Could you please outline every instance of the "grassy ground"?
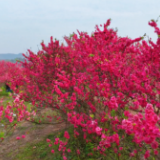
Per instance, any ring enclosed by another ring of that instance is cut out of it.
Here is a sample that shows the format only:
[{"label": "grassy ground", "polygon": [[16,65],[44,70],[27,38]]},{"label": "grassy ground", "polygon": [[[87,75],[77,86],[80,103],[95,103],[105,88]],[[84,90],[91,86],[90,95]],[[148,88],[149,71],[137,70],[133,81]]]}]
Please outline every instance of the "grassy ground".
[{"label": "grassy ground", "polygon": [[[47,143],[46,140],[48,137],[53,143],[56,137],[57,137],[61,139],[62,141],[66,141],[66,139],[64,137],[64,130],[47,135],[49,136],[44,137],[44,139],[36,143],[32,143],[28,144],[23,148],[21,149],[17,155],[13,160],[27,160],[31,159],[36,160],[63,160],[62,155],[58,150],[58,145],[54,145],[54,143],[50,148],[49,145],[51,143]],[[70,147],[71,153],[66,153],[67,159],[68,160],[81,160],[77,154],[76,153],[76,149],[78,145],[78,142],[76,138],[74,137],[73,132],[73,127],[67,128],[70,135],[70,140],[69,138],[68,144],[70,144]],[[83,147],[84,151],[84,155],[83,159],[85,160],[86,158],[85,156],[89,153],[90,153],[92,146],[89,142],[88,145],[87,145]],[[88,157],[87,160],[93,160],[98,158],[98,155],[93,157]],[[54,154],[50,152],[53,148],[55,152]],[[110,160],[112,159],[107,159]]]},{"label": "grassy ground", "polygon": [[[41,141],[28,144],[23,148],[22,148],[13,160],[27,160],[31,159],[36,160],[63,160],[61,155],[57,152],[53,153],[51,153],[51,149],[54,149],[56,151],[58,149],[58,146],[55,145],[51,147],[49,147],[49,143],[46,142],[47,137],[48,138],[52,141],[54,141],[54,139],[58,133],[57,132],[55,133],[47,135],[49,136],[44,137]],[[62,132],[60,133],[59,131],[59,137],[63,139],[63,134]]]}]

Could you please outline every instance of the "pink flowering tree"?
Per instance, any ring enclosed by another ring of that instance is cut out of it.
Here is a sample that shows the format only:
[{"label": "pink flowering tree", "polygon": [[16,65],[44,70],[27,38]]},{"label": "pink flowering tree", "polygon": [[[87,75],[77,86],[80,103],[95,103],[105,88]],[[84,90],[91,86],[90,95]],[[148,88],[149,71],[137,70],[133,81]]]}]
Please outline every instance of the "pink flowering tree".
[{"label": "pink flowering tree", "polygon": [[22,69],[20,65],[19,64],[6,61],[2,60],[4,61],[0,61],[0,83],[2,84],[6,83],[10,83],[10,82],[12,79],[13,74],[15,76],[17,76],[19,74],[20,74],[21,69]]},{"label": "pink flowering tree", "polygon": [[[25,116],[27,117],[29,116],[29,112],[26,110],[26,106],[23,103],[23,101],[20,101],[18,96],[16,97],[14,101],[6,104],[6,102],[4,102],[5,96],[4,98],[2,94],[2,97],[0,97],[0,124],[1,128],[0,129],[0,141],[3,140],[3,139],[11,128],[12,126],[13,128],[16,126],[17,122],[21,121]],[[22,70],[23,70],[20,64],[4,61],[0,61],[0,85],[1,87],[5,85],[6,84],[10,86],[8,87],[11,87],[12,79],[14,78],[18,78],[19,75],[23,74]],[[2,88],[1,89],[2,91]]]},{"label": "pink flowering tree", "polygon": [[[32,102],[32,104],[41,109],[45,108],[49,108],[54,111],[53,118],[58,117],[58,122],[65,122],[74,129],[70,133],[66,130],[64,133],[64,139],[62,140],[57,137],[53,143],[48,139],[49,146],[58,145],[58,151],[61,153],[64,160],[69,158],[69,153],[79,157],[79,159],[95,158],[122,159],[129,157],[135,159],[154,157],[158,156],[160,135],[159,122],[160,98],[159,100],[160,88],[160,31],[154,20],[148,23],[154,28],[158,38],[156,43],[150,40],[147,43],[142,36],[133,40],[126,37],[119,37],[116,31],[109,28],[110,20],[108,20],[101,29],[96,25],[96,29],[91,36],[86,33],[79,31],[70,38],[65,37],[67,45],[60,44],[57,40],[53,41],[53,37],[47,46],[41,42],[42,49],[36,54],[29,50],[25,62],[21,62],[24,68],[23,74],[12,78],[12,86],[19,95],[21,99]],[[16,87],[17,84],[23,86],[24,92],[20,92]],[[72,137],[74,137],[77,143],[72,146]],[[55,151],[51,148],[53,155]],[[88,148],[87,153],[84,151]]]}]

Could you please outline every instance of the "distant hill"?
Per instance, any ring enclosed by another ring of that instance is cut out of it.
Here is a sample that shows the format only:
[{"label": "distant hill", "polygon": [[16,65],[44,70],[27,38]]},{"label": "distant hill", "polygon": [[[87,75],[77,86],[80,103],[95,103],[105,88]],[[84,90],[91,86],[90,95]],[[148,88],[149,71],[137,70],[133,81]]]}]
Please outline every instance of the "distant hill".
[{"label": "distant hill", "polygon": [[24,56],[23,58],[22,53],[17,54],[9,53],[0,53],[0,60],[6,60],[17,59],[21,58],[20,59],[22,58],[23,60]]},{"label": "distant hill", "polygon": [[8,61],[18,59],[24,59],[23,55],[21,53],[17,54],[9,53],[4,53],[6,54],[2,53],[2,55],[0,52],[0,60],[10,60]]}]

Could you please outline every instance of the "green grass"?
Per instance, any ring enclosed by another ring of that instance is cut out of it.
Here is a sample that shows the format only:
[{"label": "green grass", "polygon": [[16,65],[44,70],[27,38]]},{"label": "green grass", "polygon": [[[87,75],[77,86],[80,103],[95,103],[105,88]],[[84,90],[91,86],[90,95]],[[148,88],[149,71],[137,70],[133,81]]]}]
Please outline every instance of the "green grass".
[{"label": "green grass", "polygon": [[[17,155],[14,160],[27,160],[31,159],[38,160],[63,160],[61,153],[58,150],[58,145],[54,145],[54,143],[52,147],[47,146],[50,144],[46,142],[46,140],[47,138],[54,142],[55,138],[58,137],[62,140],[65,141],[64,134],[64,129],[63,131],[54,133],[49,135],[42,140],[42,141],[35,143],[28,144],[23,148],[21,149]],[[68,143],[70,144],[71,153],[67,154],[66,155],[68,160],[81,160],[75,153],[76,147],[78,143],[76,138],[74,138],[73,133],[73,129],[72,127],[68,129],[69,135],[70,133],[70,138]],[[90,150],[91,144],[88,144],[85,148],[85,152],[88,153]],[[51,153],[51,149],[54,149],[55,153]],[[94,158],[89,158],[88,156],[88,160],[94,160]],[[82,158],[85,159],[85,158],[86,157]]]},{"label": "green grass", "polygon": [[[42,141],[35,143],[28,144],[19,151],[19,152],[13,160],[27,160],[31,159],[38,160],[63,160],[61,153],[58,150],[58,145],[54,145],[54,143],[52,147],[47,146],[50,144],[46,142],[46,140],[48,137],[53,143],[56,137],[57,137],[61,138],[59,139],[63,141],[67,140],[64,137],[64,130],[60,131],[62,132],[57,132],[49,135],[42,140]],[[93,150],[94,145],[92,143],[88,143],[84,145],[84,143],[79,144],[78,139],[74,137],[73,132],[73,127],[71,127],[68,129],[69,135],[70,133],[70,138],[68,142],[69,145],[71,150],[71,153],[66,153],[67,159],[68,160],[83,160],[81,159],[93,160],[98,159],[100,155],[96,153],[94,155],[92,148]],[[81,151],[81,157],[78,157],[78,155],[76,153],[77,146]],[[93,153],[93,157],[87,156],[91,151]],[[51,153],[51,149],[54,149],[55,153]],[[113,160],[110,158],[106,159],[109,160]]]},{"label": "green grass", "polygon": [[[48,138],[52,141],[54,141],[55,138],[58,134],[58,137],[62,139],[63,140],[64,140],[63,133],[64,135],[64,131],[60,132],[57,132],[53,134],[51,134],[46,137],[43,137],[45,138],[41,141],[36,143],[27,144],[24,148],[23,147],[17,155],[14,160],[27,160],[31,159],[38,160],[63,160],[62,156],[61,156],[58,151],[57,153],[56,151],[58,148],[58,146],[57,145],[53,145],[52,147],[47,146],[50,144],[46,142],[47,137]],[[53,154],[51,153],[51,149],[54,149],[55,150],[55,153]]]},{"label": "green grass", "polygon": [[0,96],[5,96],[6,97],[7,95],[7,98],[10,94],[10,92],[7,92],[5,86],[2,86],[0,89]]}]

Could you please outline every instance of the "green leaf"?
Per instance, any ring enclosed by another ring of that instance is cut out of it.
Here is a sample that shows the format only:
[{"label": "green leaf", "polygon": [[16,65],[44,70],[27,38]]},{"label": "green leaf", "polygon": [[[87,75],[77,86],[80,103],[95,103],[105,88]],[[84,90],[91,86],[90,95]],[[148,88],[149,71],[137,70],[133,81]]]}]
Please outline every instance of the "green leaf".
[{"label": "green leaf", "polygon": [[127,118],[124,114],[123,112],[122,117],[122,118],[127,119]]},{"label": "green leaf", "polygon": [[89,57],[94,57],[94,54],[90,54]]},{"label": "green leaf", "polygon": [[93,118],[94,118],[94,114],[90,114],[90,117]]},{"label": "green leaf", "polygon": [[111,115],[113,118],[116,114],[116,111],[114,110],[111,111]]},{"label": "green leaf", "polygon": [[4,132],[0,132],[0,138],[4,138]]}]

